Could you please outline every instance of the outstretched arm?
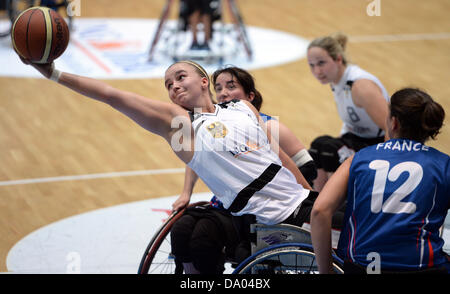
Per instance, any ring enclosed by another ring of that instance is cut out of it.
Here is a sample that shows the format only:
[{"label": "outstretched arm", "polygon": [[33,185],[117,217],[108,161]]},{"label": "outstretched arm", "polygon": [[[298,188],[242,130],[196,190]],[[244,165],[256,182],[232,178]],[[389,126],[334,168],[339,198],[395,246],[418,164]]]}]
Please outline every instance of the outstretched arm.
[{"label": "outstretched arm", "polygon": [[[26,63],[31,65],[47,78],[49,78],[71,89],[80,94],[90,98],[107,104],[124,114],[133,120],[143,128],[164,138],[171,144],[172,135],[180,129],[171,127],[172,120],[176,117],[180,118],[180,122],[190,125],[190,121],[187,111],[175,104],[155,100],[144,97],[137,94],[117,89],[101,81],[90,78],[64,72],[60,72],[54,69],[54,64],[38,64],[30,63],[22,59]],[[181,151],[176,153],[183,161],[188,162],[193,155],[183,150],[192,150],[192,148],[185,148]],[[191,130],[184,128],[186,133],[183,138],[191,135]]]}]

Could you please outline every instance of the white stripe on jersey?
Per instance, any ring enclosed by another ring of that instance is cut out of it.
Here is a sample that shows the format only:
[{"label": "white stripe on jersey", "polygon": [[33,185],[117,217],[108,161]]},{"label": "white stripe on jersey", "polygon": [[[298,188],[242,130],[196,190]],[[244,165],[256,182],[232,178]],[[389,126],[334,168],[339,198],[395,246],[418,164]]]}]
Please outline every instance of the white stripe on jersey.
[{"label": "white stripe on jersey", "polygon": [[[216,111],[214,115],[202,113],[197,113],[192,124],[195,131],[195,150],[193,158],[188,164],[223,204],[225,208],[229,208],[238,194],[258,177],[272,164],[282,165],[280,158],[271,148],[267,137],[260,125],[254,112],[242,101],[232,101],[227,104],[216,105]],[[258,222],[270,225],[282,222],[289,217],[302,201],[307,198],[309,191],[296,182],[295,176],[283,166],[271,181],[260,190],[256,191],[243,209],[233,214],[237,215],[248,214],[254,214]]]}]

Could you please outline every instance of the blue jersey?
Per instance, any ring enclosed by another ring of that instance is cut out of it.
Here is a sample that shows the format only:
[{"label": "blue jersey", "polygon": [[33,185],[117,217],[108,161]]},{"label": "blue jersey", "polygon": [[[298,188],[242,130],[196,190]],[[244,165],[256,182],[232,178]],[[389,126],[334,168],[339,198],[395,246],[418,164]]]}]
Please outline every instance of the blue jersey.
[{"label": "blue jersey", "polygon": [[442,265],[447,262],[442,252],[444,242],[439,235],[439,229],[444,222],[450,202],[450,157],[435,149],[415,141],[403,139],[395,139],[365,148],[355,154],[350,169],[348,185],[346,213],[337,252],[340,257],[364,266],[372,264],[374,253],[379,257],[381,270],[415,270]]}]

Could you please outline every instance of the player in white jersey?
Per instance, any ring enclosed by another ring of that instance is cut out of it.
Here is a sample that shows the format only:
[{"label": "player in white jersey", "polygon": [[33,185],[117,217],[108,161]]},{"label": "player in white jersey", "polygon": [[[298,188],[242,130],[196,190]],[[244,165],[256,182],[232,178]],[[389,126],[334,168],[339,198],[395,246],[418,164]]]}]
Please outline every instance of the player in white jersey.
[{"label": "player in white jersey", "polygon": [[314,183],[314,188],[319,192],[329,177],[346,158],[362,148],[383,141],[385,132],[385,120],[388,110],[388,93],[378,78],[355,65],[349,64],[345,51],[347,38],[343,33],[330,36],[321,37],[314,40],[308,45],[307,57],[311,72],[323,84],[330,84],[337,107],[338,113],[343,123],[340,135],[336,138],[328,135],[317,137],[311,144],[310,152],[316,163],[318,170],[318,176]]},{"label": "player in white jersey", "polygon": [[[241,234],[242,239],[240,241],[234,228],[239,219],[231,217],[223,207],[222,203],[214,196],[208,206],[188,208],[183,215],[174,225],[171,230],[171,236],[172,252],[179,263],[183,264],[185,273],[222,273],[224,269],[224,251],[226,256],[238,262],[250,253],[250,243],[245,240],[246,234]],[[251,74],[245,70],[237,67],[228,66],[215,71],[212,76],[212,82],[216,97],[220,104],[234,100],[242,100],[249,101],[259,112],[263,102],[262,94],[255,88],[255,82]],[[264,114],[259,113],[267,127],[268,132],[277,137],[280,147],[294,162],[308,181],[313,178],[316,171],[314,162],[305,147],[288,128],[276,119]],[[187,166],[183,191],[173,205],[173,209],[177,210],[184,207],[189,203],[194,185],[198,176]]]},{"label": "player in white jersey", "polygon": [[364,148],[345,161],[327,183],[315,202],[311,216],[311,233],[320,273],[328,273],[331,265],[330,228],[332,212],[347,199],[347,208],[345,216],[345,225],[340,236],[337,253],[344,261],[344,273],[387,273],[398,272],[421,273],[447,273],[450,269],[450,261],[442,249],[444,242],[440,235],[439,229],[443,224],[450,205],[450,156],[424,144],[430,138],[435,139],[442,127],[445,115],[444,109],[427,94],[419,89],[405,88],[394,93],[391,98],[390,113],[386,120],[388,141]]},{"label": "player in white jersey", "polygon": [[[219,103],[227,102],[236,99],[249,101],[259,112],[263,102],[262,94],[255,88],[255,83],[251,74],[245,70],[237,67],[228,66],[215,71],[212,76],[212,80],[217,99]],[[313,158],[310,156],[303,143],[299,141],[291,130],[286,126],[276,119],[272,117],[260,112],[260,115],[264,122],[268,131],[275,137],[281,148],[294,162],[310,185],[312,185],[312,180],[316,177],[317,173]],[[198,179],[193,175],[187,175],[184,188],[180,196],[173,204],[173,209],[177,210],[185,206],[189,203],[194,183]],[[188,167],[187,173],[193,172]]]},{"label": "player in white jersey", "polygon": [[233,214],[237,215],[254,214],[259,222],[267,224],[275,224],[283,221],[290,216],[309,194],[308,184],[293,162],[278,146],[277,142],[267,137],[265,126],[261,121],[258,111],[247,101],[238,102],[222,107],[212,104],[209,78],[205,70],[193,61],[180,61],[173,64],[166,70],[164,83],[172,103],[164,102],[114,88],[103,82],[90,78],[59,71],[54,68],[54,64],[34,64],[22,59],[23,62],[31,65],[45,76],[87,97],[107,104],[129,117],[145,129],[166,139],[174,153],[196,173]]}]

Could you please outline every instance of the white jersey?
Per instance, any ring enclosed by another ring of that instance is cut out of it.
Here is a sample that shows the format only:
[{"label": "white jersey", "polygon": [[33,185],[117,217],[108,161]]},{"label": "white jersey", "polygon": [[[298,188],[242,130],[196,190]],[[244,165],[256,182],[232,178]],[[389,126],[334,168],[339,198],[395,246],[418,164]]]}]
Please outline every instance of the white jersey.
[{"label": "white jersey", "polygon": [[197,174],[223,204],[225,208],[230,210],[234,215],[252,214],[256,216],[257,222],[267,224],[277,224],[287,219],[308,195],[309,191],[296,182],[295,176],[283,166],[277,154],[271,150],[269,142],[265,133],[259,125],[256,115],[244,102],[235,100],[215,106],[215,113],[194,113],[192,119],[192,124],[195,135],[195,150],[193,158],[188,164]]},{"label": "white jersey", "polygon": [[378,78],[355,65],[348,65],[341,79],[337,85],[332,85],[332,89],[339,114],[343,122],[343,126],[341,130],[341,135],[347,133],[351,133],[364,138],[373,138],[383,136],[384,132],[370,117],[364,108],[356,106],[353,101],[351,91],[352,84],[357,80],[362,79],[367,79],[373,81],[381,90],[384,98],[389,102],[389,96],[386,90]]}]

